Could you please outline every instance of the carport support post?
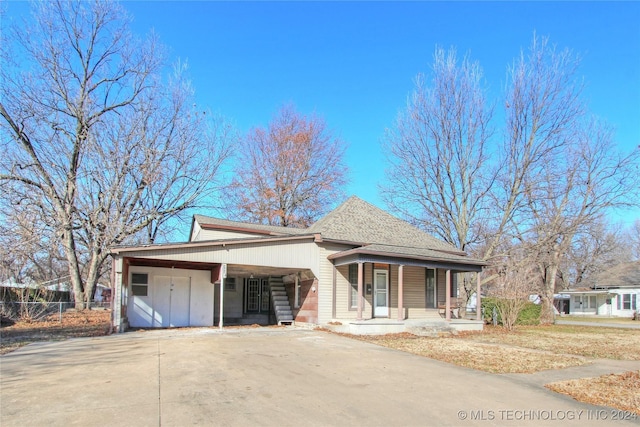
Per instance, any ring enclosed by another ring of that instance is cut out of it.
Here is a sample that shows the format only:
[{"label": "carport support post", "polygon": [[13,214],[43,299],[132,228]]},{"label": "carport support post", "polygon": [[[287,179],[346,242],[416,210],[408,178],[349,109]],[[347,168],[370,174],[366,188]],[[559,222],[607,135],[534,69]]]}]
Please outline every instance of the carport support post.
[{"label": "carport support post", "polygon": [[482,320],[482,315],[481,294],[481,276],[480,272],[477,273],[477,277],[476,306],[476,320],[478,321]]},{"label": "carport support post", "polygon": [[404,321],[403,304],[403,265],[399,265],[398,270],[398,321]]},{"label": "carport support post", "polygon": [[227,264],[222,264],[220,271],[220,294],[219,301],[220,299],[219,316],[219,328],[222,329],[223,327],[223,310],[224,306],[223,302],[224,298],[224,279],[226,278],[227,270]]},{"label": "carport support post", "polygon": [[451,270],[447,269],[445,277],[446,277],[445,284],[445,290],[446,300],[445,304],[446,312],[445,317],[446,321],[450,321],[451,319]]}]

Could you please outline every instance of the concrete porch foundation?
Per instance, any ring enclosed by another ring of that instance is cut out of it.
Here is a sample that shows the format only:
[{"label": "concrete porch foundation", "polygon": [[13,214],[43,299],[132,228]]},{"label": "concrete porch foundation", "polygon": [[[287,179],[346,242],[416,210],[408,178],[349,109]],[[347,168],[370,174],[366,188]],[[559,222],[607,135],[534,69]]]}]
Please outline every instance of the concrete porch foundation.
[{"label": "concrete porch foundation", "polygon": [[462,319],[452,319],[450,322],[443,319],[427,319],[396,321],[388,319],[370,319],[361,321],[347,320],[335,320],[325,327],[335,332],[357,335],[379,335],[401,333],[409,333],[420,336],[438,336],[444,334],[454,334],[460,331],[482,331],[485,322],[481,321]]}]

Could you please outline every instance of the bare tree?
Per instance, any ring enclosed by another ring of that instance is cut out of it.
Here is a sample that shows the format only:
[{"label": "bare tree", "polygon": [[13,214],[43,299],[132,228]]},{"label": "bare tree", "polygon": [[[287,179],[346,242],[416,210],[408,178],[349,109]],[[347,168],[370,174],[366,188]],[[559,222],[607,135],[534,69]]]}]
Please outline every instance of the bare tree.
[{"label": "bare tree", "polygon": [[488,143],[493,133],[490,123],[493,109],[488,103],[483,86],[482,70],[477,62],[472,62],[466,55],[459,64],[455,49],[435,48],[432,80],[427,84],[423,75],[416,77],[416,86],[405,110],[399,117],[394,128],[387,131],[385,141],[390,163],[387,173],[388,184],[382,190],[383,198],[389,206],[419,226],[463,250],[469,250],[468,246],[478,242],[480,238],[477,230],[471,226],[486,214],[487,193],[491,188],[496,175],[489,162],[490,153]]},{"label": "bare tree", "polygon": [[20,62],[8,62],[2,72],[0,113],[4,155],[0,164],[0,182],[4,194],[19,202],[15,207],[31,205],[46,222],[40,226],[60,243],[65,254],[77,308],[83,309],[91,299],[97,281],[103,271],[109,246],[126,242],[150,228],[149,240],[154,241],[158,225],[178,215],[209,194],[220,164],[227,157],[226,133],[207,134],[205,115],[195,110],[190,85],[184,77],[184,66],[178,65],[167,82],[160,77],[164,66],[162,50],[155,39],[136,40],[128,29],[129,18],[117,3],[107,1],[71,2],[35,2],[33,17],[28,26],[14,27],[3,49],[14,49],[11,53],[3,52],[3,58],[20,58]]},{"label": "bare tree", "polygon": [[323,119],[316,116],[305,117],[289,105],[282,108],[270,123],[268,128],[253,128],[243,140],[237,161],[233,181],[227,190],[229,208],[239,218],[271,225],[305,227],[320,217],[344,197],[342,187],[346,182],[347,168],[343,159],[345,147],[343,142],[328,129]]},{"label": "bare tree", "polygon": [[517,322],[519,314],[529,301],[530,295],[535,294],[537,287],[535,280],[535,263],[530,257],[531,253],[522,247],[517,250],[512,250],[509,256],[502,258],[500,262],[496,262],[494,266],[498,271],[497,277],[493,282],[489,292],[493,296],[497,298],[497,302],[496,306],[504,327],[508,330],[513,330]]},{"label": "bare tree", "polygon": [[640,261],[640,219],[637,219],[629,228],[625,233],[626,239],[625,239],[628,243],[629,252],[632,260],[636,260]]},{"label": "bare tree", "polygon": [[573,287],[594,285],[598,275],[602,272],[620,263],[631,261],[632,257],[621,231],[615,228],[608,227],[604,221],[597,221],[586,226],[575,236],[569,249],[563,258],[558,275],[560,286],[556,285],[556,290],[573,288]]},{"label": "bare tree", "polygon": [[[501,140],[491,139],[499,148],[494,153],[499,169],[493,174],[491,165],[485,158],[489,153],[479,150],[465,151],[458,141],[465,140],[470,148],[475,141],[487,142],[482,138],[475,140],[460,131],[471,129],[479,120],[465,109],[466,104],[444,104],[441,99],[465,100],[454,81],[426,91],[419,89],[392,134],[391,152],[395,157],[390,178],[394,183],[386,191],[387,199],[399,210],[414,220],[422,216],[434,225],[424,227],[463,249],[471,250],[485,260],[499,262],[512,251],[525,247],[530,253],[526,257],[536,262],[535,274],[544,305],[546,320],[552,319],[553,294],[562,261],[578,236],[583,235],[611,209],[637,205],[640,186],[638,169],[640,149],[624,155],[616,150],[611,130],[605,125],[589,117],[582,99],[582,82],[577,78],[578,58],[568,50],[558,50],[545,39],[534,36],[531,47],[522,53],[509,69],[504,106],[506,121]],[[479,224],[473,238],[463,241],[457,227],[468,230],[471,222]],[[478,97],[471,105],[478,105],[473,111],[486,111],[484,98]],[[484,283],[499,279],[496,273],[483,278]],[[441,52],[435,62],[448,63]],[[436,68],[445,77],[450,68]],[[462,184],[467,177],[474,177],[466,187]],[[426,93],[425,102],[418,102],[422,93]],[[464,112],[457,116],[445,112]],[[442,86],[443,95],[436,95]],[[392,190],[400,194],[391,197]],[[479,129],[490,129],[488,124]],[[468,199],[473,203],[460,203]]]}]

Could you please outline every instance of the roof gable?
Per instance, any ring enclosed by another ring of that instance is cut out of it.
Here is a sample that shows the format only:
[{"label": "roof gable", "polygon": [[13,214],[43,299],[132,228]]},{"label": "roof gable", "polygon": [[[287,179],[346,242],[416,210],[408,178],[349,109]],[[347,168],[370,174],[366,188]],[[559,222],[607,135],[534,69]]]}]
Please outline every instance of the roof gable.
[{"label": "roof gable", "polygon": [[321,234],[323,239],[331,239],[354,242],[365,244],[383,244],[389,246],[395,246],[421,248],[426,248],[441,251],[463,254],[459,249],[436,238],[414,226],[357,197],[353,196],[347,199],[344,203],[308,228],[307,232]]},{"label": "roof gable", "polygon": [[193,217],[192,230],[191,228],[190,239],[193,239],[193,223],[198,223],[203,230],[221,230],[241,233],[249,235],[262,236],[290,236],[304,234],[308,231],[304,229],[287,227],[274,226],[229,220],[196,214]]}]

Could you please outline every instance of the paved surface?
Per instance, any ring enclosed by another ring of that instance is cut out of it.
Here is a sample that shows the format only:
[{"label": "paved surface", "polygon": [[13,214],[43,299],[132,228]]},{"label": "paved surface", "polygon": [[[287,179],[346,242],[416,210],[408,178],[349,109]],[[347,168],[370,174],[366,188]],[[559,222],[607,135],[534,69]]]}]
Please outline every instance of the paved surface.
[{"label": "paved surface", "polygon": [[[451,426],[534,425],[563,426],[640,425],[640,421],[617,421],[618,411],[583,404],[543,388],[544,375],[492,375],[322,332],[296,329],[261,328],[228,330],[196,329],[133,332],[106,337],[78,339],[55,343],[32,344],[0,358],[0,426],[185,426],[194,425],[217,426],[311,426],[320,425],[343,426]],[[609,372],[640,369],[640,362],[629,362],[620,366],[588,367],[590,373],[602,370]],[[586,371],[574,370],[564,376],[581,377]]]},{"label": "paved surface", "polygon": [[617,323],[613,322],[609,323],[599,322],[577,321],[566,320],[556,319],[555,323],[561,325],[573,325],[595,327],[607,327],[611,328],[634,329],[640,329],[640,321],[633,323]]}]

